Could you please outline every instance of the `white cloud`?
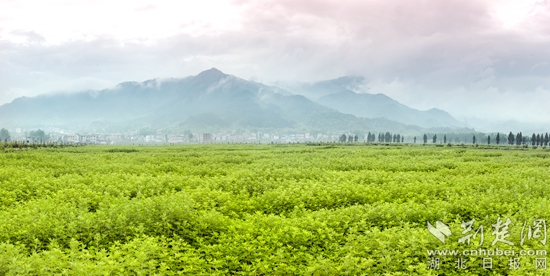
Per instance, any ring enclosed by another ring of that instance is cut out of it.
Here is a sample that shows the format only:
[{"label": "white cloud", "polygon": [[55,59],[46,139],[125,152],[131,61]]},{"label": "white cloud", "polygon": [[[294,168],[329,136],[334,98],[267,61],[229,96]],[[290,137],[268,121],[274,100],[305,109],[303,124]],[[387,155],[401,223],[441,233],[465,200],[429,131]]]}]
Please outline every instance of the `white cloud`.
[{"label": "white cloud", "polygon": [[139,0],[135,1],[123,0],[84,0],[64,1],[42,0],[18,0],[9,2],[0,1],[0,18],[2,18],[5,33],[15,29],[20,29],[39,33],[51,44],[57,44],[78,39],[90,40],[108,34],[121,40],[142,39],[158,39],[174,35],[181,32],[194,33],[198,34],[213,33],[226,30],[239,18],[238,9],[227,1],[219,0],[187,1],[173,1],[165,0],[149,1]]}]

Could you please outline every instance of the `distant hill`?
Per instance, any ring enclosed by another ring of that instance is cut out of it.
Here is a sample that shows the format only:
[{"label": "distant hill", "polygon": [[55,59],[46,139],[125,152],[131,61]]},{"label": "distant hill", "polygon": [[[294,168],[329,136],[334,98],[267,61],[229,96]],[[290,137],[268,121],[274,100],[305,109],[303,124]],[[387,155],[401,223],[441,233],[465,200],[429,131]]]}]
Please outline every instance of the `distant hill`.
[{"label": "distant hill", "polygon": [[441,127],[447,127],[454,128],[467,127],[464,123],[458,121],[445,111],[435,108],[425,111],[414,109],[402,104],[383,94],[378,94],[356,93],[349,90],[345,90],[340,92],[326,95],[316,101],[325,106],[333,108],[343,113],[352,114],[359,117],[372,118],[382,117],[406,124],[417,125],[424,128]]},{"label": "distant hill", "polygon": [[383,94],[378,94],[356,93],[359,91],[364,91],[367,86],[367,81],[364,77],[350,76],[346,76],[338,78],[311,83],[304,83],[278,82],[274,84],[290,91],[304,96],[323,105],[337,110],[344,113],[366,118],[387,118],[401,123],[420,126],[424,128],[442,127],[451,128],[465,128],[467,125],[455,119],[449,114],[442,110],[434,108],[426,111],[422,111],[411,108]]},{"label": "distant hill", "polygon": [[354,130],[399,132],[403,134],[415,134],[424,130],[420,127],[397,122],[387,118],[368,119],[346,114],[312,101],[301,95],[295,95],[283,89],[245,80],[222,72],[213,68],[196,75],[184,78],[161,80],[154,79],[143,82],[124,82],[111,89],[64,94],[48,94],[30,98],[22,97],[0,107],[0,126],[31,128],[42,128],[53,127],[71,130],[95,132],[116,132],[134,130],[142,128],[179,130],[190,129],[198,131],[216,131],[242,129],[314,130],[323,131],[350,131]]},{"label": "distant hill", "polygon": [[310,99],[315,101],[324,96],[345,90],[350,90],[354,91],[360,89],[364,84],[366,80],[362,77],[354,76],[345,76],[334,79],[320,81],[312,83],[296,82],[277,82],[273,84],[276,86],[281,87],[296,94],[302,95]]}]

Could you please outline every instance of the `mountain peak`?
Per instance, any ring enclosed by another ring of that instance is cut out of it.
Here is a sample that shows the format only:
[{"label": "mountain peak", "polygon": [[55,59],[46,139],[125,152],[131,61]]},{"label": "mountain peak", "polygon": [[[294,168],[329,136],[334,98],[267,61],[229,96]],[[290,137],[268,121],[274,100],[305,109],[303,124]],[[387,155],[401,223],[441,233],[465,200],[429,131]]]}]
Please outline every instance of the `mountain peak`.
[{"label": "mountain peak", "polygon": [[206,70],[198,74],[196,77],[202,80],[207,80],[205,81],[212,80],[217,80],[226,76],[228,76],[219,70],[213,67],[213,68]]}]

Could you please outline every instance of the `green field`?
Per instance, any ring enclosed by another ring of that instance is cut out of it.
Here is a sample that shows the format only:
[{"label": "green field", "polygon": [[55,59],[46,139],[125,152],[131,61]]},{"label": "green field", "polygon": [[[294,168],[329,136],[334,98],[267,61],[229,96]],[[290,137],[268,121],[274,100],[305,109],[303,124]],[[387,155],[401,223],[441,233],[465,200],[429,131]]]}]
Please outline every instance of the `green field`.
[{"label": "green field", "polygon": [[[547,250],[548,245],[533,221],[550,219],[550,152],[545,149],[527,149],[505,146],[497,148],[367,145],[299,145],[210,145],[131,147],[96,146],[16,150],[0,153],[0,275],[375,275],[543,275],[550,274],[546,269],[535,269],[535,261],[547,256],[521,256],[519,269],[511,264],[509,256],[492,257],[492,269],[484,269],[482,256],[464,256],[464,270],[457,268],[457,257],[440,256],[439,270],[430,268],[434,260],[428,256],[428,250],[445,249],[482,249]],[[443,243],[427,230],[427,221],[434,225],[438,220],[448,225],[453,232]],[[514,245],[498,241],[492,245],[498,235],[493,234],[499,217],[503,223],[509,218],[509,236],[500,236]],[[458,243],[459,238],[475,232],[482,224],[485,241],[480,245],[481,232],[469,244]],[[466,232],[460,224],[475,218],[472,231]],[[525,222],[525,231],[532,225],[533,235],[521,234]]]}]

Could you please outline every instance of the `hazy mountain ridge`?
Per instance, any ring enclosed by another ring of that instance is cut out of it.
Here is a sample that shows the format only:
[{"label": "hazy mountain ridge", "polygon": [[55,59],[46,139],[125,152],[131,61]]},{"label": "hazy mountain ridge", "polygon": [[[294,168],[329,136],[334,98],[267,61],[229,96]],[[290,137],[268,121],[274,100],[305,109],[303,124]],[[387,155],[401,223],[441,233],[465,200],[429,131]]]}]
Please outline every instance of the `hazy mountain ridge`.
[{"label": "hazy mountain ridge", "polygon": [[311,83],[287,82],[276,82],[275,84],[290,90],[298,94],[303,95],[316,102],[344,113],[366,118],[385,118],[406,124],[417,125],[426,128],[440,127],[457,128],[462,128],[467,127],[467,125],[455,119],[448,112],[435,108],[423,111],[411,108],[381,93],[364,93],[369,90],[369,81],[362,77],[352,76],[346,76],[338,78]]},{"label": "hazy mountain ridge", "polygon": [[361,130],[374,131],[399,131],[403,133],[416,133],[423,131],[421,127],[405,124],[382,118],[374,119],[361,118],[343,113],[310,100],[302,95],[295,95],[281,88],[244,80],[212,68],[197,75],[179,79],[154,79],[141,82],[124,82],[111,89],[68,94],[57,94],[43,95],[31,98],[18,98],[11,103],[0,106],[0,123],[14,127],[36,127],[53,126],[63,128],[86,130],[93,125],[95,131],[122,131],[149,127],[155,129],[231,130],[236,128],[255,129],[287,129],[339,131]]},{"label": "hazy mountain ridge", "polygon": [[352,114],[359,117],[372,118],[383,117],[406,124],[417,125],[425,128],[438,127],[448,127],[452,128],[461,127],[467,127],[464,123],[458,121],[445,111],[434,108],[426,111],[422,111],[408,107],[383,94],[356,93],[353,91],[346,90],[339,92],[323,96],[317,100],[318,103],[335,109],[343,113]]},{"label": "hazy mountain ridge", "polygon": [[365,78],[357,76],[344,76],[335,79],[320,81],[311,83],[299,82],[275,82],[274,85],[288,90],[300,95],[306,96],[308,98],[315,101],[324,96],[345,90],[351,90],[353,91],[362,89],[366,81]]}]

